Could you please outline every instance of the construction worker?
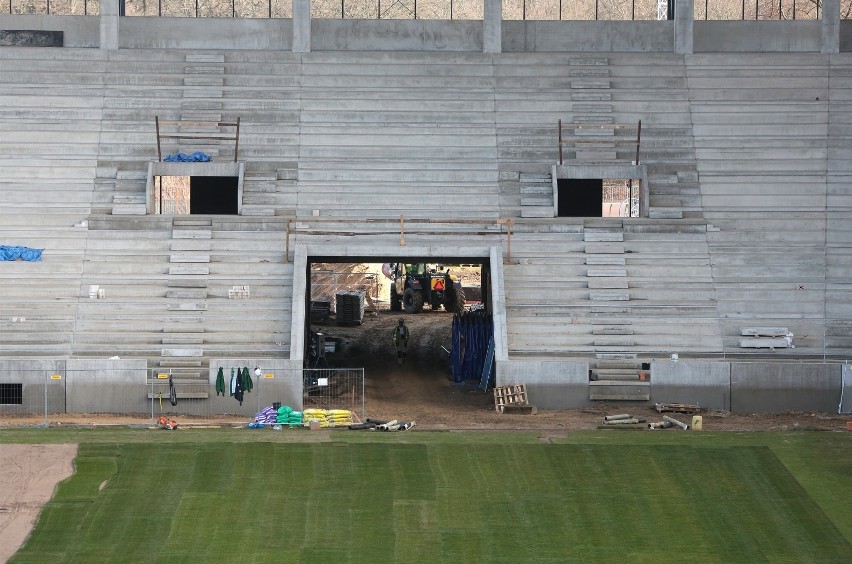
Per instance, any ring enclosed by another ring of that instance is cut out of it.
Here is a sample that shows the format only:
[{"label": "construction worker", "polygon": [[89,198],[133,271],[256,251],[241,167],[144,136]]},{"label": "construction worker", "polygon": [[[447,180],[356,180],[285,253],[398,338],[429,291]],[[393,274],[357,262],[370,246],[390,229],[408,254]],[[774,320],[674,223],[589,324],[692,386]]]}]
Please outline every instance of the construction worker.
[{"label": "construction worker", "polygon": [[409,339],[409,331],[404,321],[404,318],[400,318],[397,327],[394,327],[392,334],[392,339],[397,348],[397,356],[398,364],[401,365],[406,355],[407,346]]}]

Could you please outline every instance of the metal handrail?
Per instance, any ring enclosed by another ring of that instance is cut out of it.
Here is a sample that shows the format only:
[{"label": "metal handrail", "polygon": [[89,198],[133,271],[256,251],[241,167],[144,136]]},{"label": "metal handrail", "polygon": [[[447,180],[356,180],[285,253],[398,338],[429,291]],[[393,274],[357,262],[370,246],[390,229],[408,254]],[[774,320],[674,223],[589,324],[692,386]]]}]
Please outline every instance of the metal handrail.
[{"label": "metal handrail", "polygon": [[[162,161],[161,139],[185,139],[227,141],[234,140],[234,162],[237,162],[238,158],[240,123],[240,118],[238,117],[235,122],[191,121],[161,121],[158,116],[155,116],[155,121],[157,140],[157,146],[158,160]],[[211,134],[204,135],[196,132],[188,133],[175,133],[165,134],[161,133],[161,126],[174,127],[190,126],[213,127],[235,127],[235,133]]]}]

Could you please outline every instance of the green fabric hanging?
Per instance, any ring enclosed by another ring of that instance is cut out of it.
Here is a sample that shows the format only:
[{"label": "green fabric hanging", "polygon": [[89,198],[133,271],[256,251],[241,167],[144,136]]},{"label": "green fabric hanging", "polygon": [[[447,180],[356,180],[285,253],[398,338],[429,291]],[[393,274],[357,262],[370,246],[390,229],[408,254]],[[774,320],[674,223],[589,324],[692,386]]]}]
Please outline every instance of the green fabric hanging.
[{"label": "green fabric hanging", "polygon": [[242,372],[243,382],[243,388],[245,392],[249,392],[253,389],[253,384],[248,367],[244,367]]},{"label": "green fabric hanging", "polygon": [[219,367],[218,371],[215,385],[216,395],[220,395],[225,396],[225,385],[224,378],[223,367]]}]

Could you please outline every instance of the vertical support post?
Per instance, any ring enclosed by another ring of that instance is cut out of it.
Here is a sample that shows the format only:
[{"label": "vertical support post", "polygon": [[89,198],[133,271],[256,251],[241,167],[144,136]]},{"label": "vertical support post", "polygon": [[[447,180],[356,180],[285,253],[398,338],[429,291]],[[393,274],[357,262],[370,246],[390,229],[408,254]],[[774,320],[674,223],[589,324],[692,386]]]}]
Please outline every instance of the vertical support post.
[{"label": "vertical support post", "polygon": [[694,47],[693,33],[694,27],[694,4],[693,0],[669,0],[675,4],[674,19],[674,53],[682,55],[692,54]]},{"label": "vertical support post", "polygon": [[497,54],[502,52],[502,4],[501,0],[484,0],[483,35],[483,52],[488,53]]},{"label": "vertical support post", "polygon": [[45,372],[44,377],[44,425],[46,429],[48,426],[48,393],[47,388],[49,380],[49,376],[46,370]]},{"label": "vertical support post", "polygon": [[507,223],[507,259],[511,261],[511,240],[512,228],[514,220],[512,218],[508,218]]},{"label": "vertical support post", "polygon": [[157,142],[157,146],[158,162],[162,162],[161,142],[160,133],[160,129],[159,120],[158,116],[155,116],[155,122]]},{"label": "vertical support post", "polygon": [[563,131],[562,125],[562,121],[560,118],[558,121],[558,140],[559,160],[559,164],[562,165],[563,163],[563,150],[562,129]]},{"label": "vertical support post", "polygon": [[400,214],[400,246],[404,246],[406,245],[404,232],[404,216]]},{"label": "vertical support post", "polygon": [[285,262],[289,262],[290,240],[291,222],[291,218],[288,218],[286,222],[285,237]]},{"label": "vertical support post", "polygon": [[117,50],[119,47],[119,2],[114,0],[100,2],[99,26],[100,36],[99,48],[102,50]]},{"label": "vertical support post", "polygon": [[821,52],[824,54],[834,54],[839,53],[840,36],[839,32],[840,24],[840,5],[839,0],[823,0],[822,5],[822,39]]},{"label": "vertical support post", "polygon": [[292,25],[293,29],[291,50],[295,53],[306,53],[311,51],[311,4],[310,0],[293,0],[292,5]]},{"label": "vertical support post", "polygon": [[234,162],[237,162],[238,158],[239,139],[240,127],[240,117],[237,117],[236,124],[235,143],[235,147]]}]

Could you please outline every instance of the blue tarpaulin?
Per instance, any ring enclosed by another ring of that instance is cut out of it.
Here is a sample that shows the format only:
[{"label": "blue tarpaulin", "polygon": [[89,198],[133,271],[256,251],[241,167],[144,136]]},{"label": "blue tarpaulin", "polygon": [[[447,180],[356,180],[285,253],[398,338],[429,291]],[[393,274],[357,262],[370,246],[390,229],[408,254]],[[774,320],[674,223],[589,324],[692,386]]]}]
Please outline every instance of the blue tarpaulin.
[{"label": "blue tarpaulin", "polygon": [[21,259],[25,261],[40,261],[43,249],[35,249],[26,247],[14,246],[6,246],[0,245],[0,261],[14,261],[18,259]]},{"label": "blue tarpaulin", "polygon": [[208,155],[202,152],[195,152],[189,155],[182,153],[166,156],[163,160],[167,162],[209,162],[213,159]]}]

